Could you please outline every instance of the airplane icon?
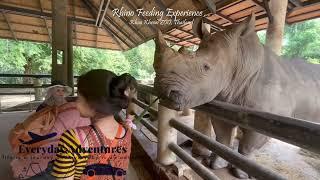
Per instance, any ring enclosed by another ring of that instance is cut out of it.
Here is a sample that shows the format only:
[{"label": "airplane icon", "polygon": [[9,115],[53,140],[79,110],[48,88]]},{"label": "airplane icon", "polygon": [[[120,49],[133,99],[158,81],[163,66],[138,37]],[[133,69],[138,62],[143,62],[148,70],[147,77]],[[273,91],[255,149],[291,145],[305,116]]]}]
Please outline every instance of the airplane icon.
[{"label": "airplane icon", "polygon": [[20,139],[18,140],[23,144],[28,144],[28,145],[36,143],[41,141],[46,140],[50,138],[54,137],[58,134],[56,132],[42,136],[40,135],[38,135],[29,131],[28,133],[29,135],[32,139],[32,140],[25,142],[24,140]]}]

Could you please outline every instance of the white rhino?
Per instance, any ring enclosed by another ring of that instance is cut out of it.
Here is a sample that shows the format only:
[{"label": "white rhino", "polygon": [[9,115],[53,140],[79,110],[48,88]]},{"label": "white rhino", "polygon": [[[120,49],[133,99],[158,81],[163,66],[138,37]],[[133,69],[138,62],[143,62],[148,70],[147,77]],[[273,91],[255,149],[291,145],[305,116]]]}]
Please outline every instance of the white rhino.
[{"label": "white rhino", "polygon": [[[210,102],[214,99],[226,102],[248,107],[261,111],[313,121],[320,122],[320,66],[306,63],[305,61],[297,59],[286,60],[278,56],[267,47],[260,43],[255,31],[255,17],[252,16],[239,24],[228,30],[211,35],[203,29],[199,28],[193,28],[201,30],[195,32],[202,40],[198,50],[195,55],[189,55],[185,53],[177,52],[167,46],[160,31],[156,40],[156,48],[154,64],[154,68],[156,72],[155,84],[155,88],[162,96],[164,104],[173,109],[177,110],[181,110],[185,108],[190,108]],[[244,155],[249,155],[254,150],[259,148],[267,142],[268,138],[256,132],[244,129],[240,129],[243,133],[239,143],[238,151]],[[217,141],[231,147],[232,141],[232,131],[235,126],[224,122],[211,119],[215,132]],[[211,168],[221,168],[226,167],[229,163],[216,156],[211,164]],[[247,174],[235,167],[233,172],[237,177],[246,178]],[[196,27],[202,27],[200,23],[194,26]]]}]

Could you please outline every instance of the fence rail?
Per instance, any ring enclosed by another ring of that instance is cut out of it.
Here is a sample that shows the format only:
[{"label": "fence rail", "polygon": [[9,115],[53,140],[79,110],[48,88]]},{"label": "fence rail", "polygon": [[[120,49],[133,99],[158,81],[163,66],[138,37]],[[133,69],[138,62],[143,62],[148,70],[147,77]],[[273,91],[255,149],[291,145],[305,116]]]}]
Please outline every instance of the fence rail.
[{"label": "fence rail", "polygon": [[46,88],[50,86],[50,84],[44,84],[40,86],[36,86],[32,84],[0,84],[0,88],[15,88],[20,89],[35,88]]},{"label": "fence rail", "polygon": [[260,133],[286,142],[303,148],[307,149],[316,153],[320,153],[320,124],[315,123],[308,121],[293,118],[289,117],[281,116],[269,113],[256,111],[252,109],[239,106],[227,103],[217,101],[213,101],[209,103],[195,108],[197,110],[203,111],[209,113],[217,119],[220,120],[237,125],[246,129],[254,130]]},{"label": "fence rail", "polygon": [[[320,138],[320,124],[314,123],[308,121],[287,117],[277,115],[269,113],[256,111],[252,109],[217,101],[213,101],[209,103],[201,106],[193,108],[196,110],[203,111],[209,113],[216,118],[223,121],[237,125],[243,128],[253,130],[266,135],[312,151],[319,154],[320,152],[320,143],[318,143]],[[173,119],[167,121],[172,128],[177,130],[206,147],[237,167],[243,170],[252,176],[261,179],[285,179],[285,178],[271,170],[260,165],[228,147],[204,135]],[[172,140],[168,140],[167,147],[191,167],[196,170],[196,173],[205,179],[218,179],[215,175],[200,163],[197,162],[193,157],[189,155],[175,143],[170,142]],[[157,95],[155,91],[151,86],[139,85],[138,87],[138,91],[156,96]],[[158,129],[153,126],[150,127],[148,122],[145,119],[142,124],[154,134],[159,133]],[[137,101],[133,101],[144,109],[147,104]],[[161,139],[158,139],[158,144],[167,144],[160,141],[165,141],[165,137]],[[158,128],[169,127],[162,124],[158,121],[160,123]],[[156,111],[154,109],[150,111]],[[165,136],[163,133],[161,136]],[[176,160],[172,160],[173,163]]]},{"label": "fence rail", "polygon": [[[0,74],[0,79],[3,78],[32,78],[36,80],[37,81],[33,81],[34,84],[0,84],[0,89],[30,89],[34,89],[32,93],[31,91],[29,92],[0,92],[0,96],[4,96],[23,95],[35,95],[35,100],[41,100],[42,98],[41,90],[40,92],[39,89],[43,89],[48,87],[51,85],[49,84],[41,84],[39,79],[42,79],[51,78],[51,75],[47,74],[40,74],[36,75],[30,74]],[[2,108],[1,99],[0,97],[0,112],[2,112]],[[74,76],[74,78],[78,78],[80,76]],[[77,87],[76,83],[73,87]],[[30,98],[30,103],[31,101],[31,96]]]},{"label": "fence rail", "polygon": [[[40,74],[36,75],[30,74],[0,74],[0,77],[23,77],[38,78],[51,78],[51,75],[49,74]],[[78,78],[80,76],[74,76],[74,78]]]},{"label": "fence rail", "polygon": [[[220,120],[237,125],[243,128],[253,130],[263,134],[298,146],[312,151],[319,154],[320,152],[320,145],[319,141],[320,137],[320,124],[294,118],[281,116],[269,113],[256,111],[252,109],[217,101],[211,101],[213,102],[193,108],[196,110],[209,113],[218,120]],[[170,132],[168,131],[161,131],[161,128],[170,128],[178,130],[195,141],[203,145],[234,165],[238,167],[254,177],[261,179],[284,179],[284,178],[271,170],[260,165],[226,146],[215,141],[195,130],[190,128],[171,118],[165,121],[158,121],[159,124],[158,129],[145,119],[140,121],[152,134],[159,135],[159,132]],[[199,175],[205,179],[219,179],[218,177],[187,153],[174,142],[164,143],[160,141],[166,141],[166,138],[172,138],[170,135],[166,136],[162,134],[165,138],[158,139],[158,144],[167,144],[167,148],[179,157],[191,167],[196,170]],[[33,85],[14,85],[0,84],[0,88],[39,88],[48,87],[48,85],[42,85],[38,87]],[[140,84],[138,87],[138,91],[155,96],[157,96],[156,91],[150,86]],[[0,77],[22,77],[45,78],[52,77],[49,75],[23,75],[1,74]],[[134,98],[134,103],[142,108],[146,108],[148,105],[141,101]],[[159,112],[153,108],[149,108],[149,112],[155,116],[159,116]],[[162,123],[169,123],[166,125],[160,123]],[[13,94],[20,94],[18,93],[10,93]],[[173,162],[176,160],[170,160]]]},{"label": "fence rail", "polygon": [[187,136],[192,139],[206,147],[210,150],[237,167],[238,167],[246,172],[251,175],[259,179],[285,179],[274,172],[258,164],[244,156],[234,151],[230,148],[224,145],[212,140],[210,137],[204,135],[199,132],[194,130],[187,126],[181,123],[176,120],[172,119],[169,123],[173,127]]}]

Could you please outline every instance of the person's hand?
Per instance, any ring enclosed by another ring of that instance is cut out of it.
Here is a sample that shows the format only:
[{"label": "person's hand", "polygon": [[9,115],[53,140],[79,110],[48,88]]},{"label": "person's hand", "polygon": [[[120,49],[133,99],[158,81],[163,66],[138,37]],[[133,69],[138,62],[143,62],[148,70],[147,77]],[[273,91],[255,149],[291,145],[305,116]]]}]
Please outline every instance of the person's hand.
[{"label": "person's hand", "polygon": [[127,125],[131,127],[131,128],[135,130],[136,129],[138,128],[136,126],[133,122],[134,116],[132,115],[127,115],[127,117],[125,121]]}]

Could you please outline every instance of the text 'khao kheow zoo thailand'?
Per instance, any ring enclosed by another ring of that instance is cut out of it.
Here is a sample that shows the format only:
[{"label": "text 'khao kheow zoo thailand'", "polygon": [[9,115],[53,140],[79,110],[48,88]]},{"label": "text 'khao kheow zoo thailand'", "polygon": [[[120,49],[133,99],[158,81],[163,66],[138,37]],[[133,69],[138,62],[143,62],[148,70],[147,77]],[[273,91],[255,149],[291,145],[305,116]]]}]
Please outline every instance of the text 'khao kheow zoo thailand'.
[{"label": "text 'khao kheow zoo thailand'", "polygon": [[320,2],[315,0],[29,0],[0,0],[0,180],[7,180],[218,180],[320,180]]}]

